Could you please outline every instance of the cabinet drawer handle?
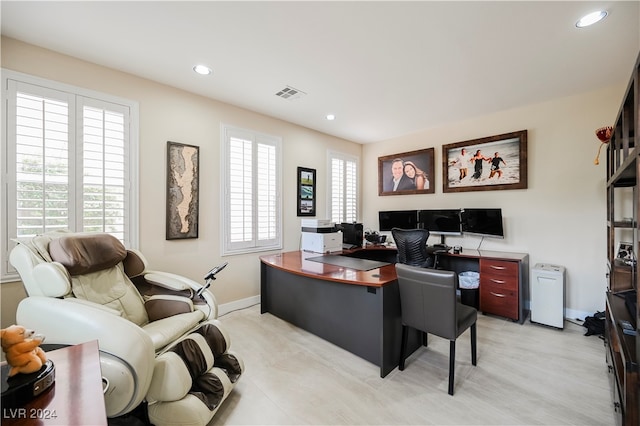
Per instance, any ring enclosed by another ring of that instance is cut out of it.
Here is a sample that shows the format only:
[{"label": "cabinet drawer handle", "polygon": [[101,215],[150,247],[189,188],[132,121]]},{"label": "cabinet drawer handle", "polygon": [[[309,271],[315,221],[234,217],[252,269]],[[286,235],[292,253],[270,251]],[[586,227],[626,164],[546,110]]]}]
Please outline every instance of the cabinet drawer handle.
[{"label": "cabinet drawer handle", "polygon": [[490,268],[498,270],[502,270],[506,269],[506,267],[494,265],[489,265]]},{"label": "cabinet drawer handle", "polygon": [[505,297],[505,295],[503,294],[499,294],[492,292],[489,293],[492,295],[498,297]]},{"label": "cabinet drawer handle", "polygon": [[499,284],[504,284],[506,281],[505,280],[491,279],[492,282]]}]

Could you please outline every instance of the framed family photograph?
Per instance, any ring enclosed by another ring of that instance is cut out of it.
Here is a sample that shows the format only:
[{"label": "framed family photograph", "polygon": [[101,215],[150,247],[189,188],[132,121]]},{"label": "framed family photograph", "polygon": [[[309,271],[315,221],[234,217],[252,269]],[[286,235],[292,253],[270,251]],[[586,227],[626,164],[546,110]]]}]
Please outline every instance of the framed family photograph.
[{"label": "framed family photograph", "polygon": [[199,214],[199,147],[175,142],[167,142],[167,157],[166,218],[166,240],[198,238]]},{"label": "framed family photograph", "polygon": [[488,190],[527,189],[527,129],[515,132],[450,144],[443,145],[443,192],[482,191]]},{"label": "framed family photograph", "polygon": [[378,192],[380,196],[410,194],[427,194],[435,192],[434,177],[434,147],[425,149],[379,157],[378,160]]},{"label": "framed family photograph", "polygon": [[316,170],[302,167],[297,167],[297,196],[298,200],[297,215],[300,216],[315,216],[316,212]]}]

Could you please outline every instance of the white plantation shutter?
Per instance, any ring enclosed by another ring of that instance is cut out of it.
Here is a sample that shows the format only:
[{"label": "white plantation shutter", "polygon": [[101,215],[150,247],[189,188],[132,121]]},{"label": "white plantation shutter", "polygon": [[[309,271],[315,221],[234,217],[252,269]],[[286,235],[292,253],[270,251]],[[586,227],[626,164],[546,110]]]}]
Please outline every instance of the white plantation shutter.
[{"label": "white plantation shutter", "polygon": [[281,249],[281,235],[280,176],[281,172],[280,157],[280,138],[264,135],[245,130],[223,125],[222,163],[223,185],[222,213],[223,255],[262,250]]},{"label": "white plantation shutter", "polygon": [[345,160],[345,170],[346,168],[344,184],[345,189],[344,194],[345,201],[344,214],[344,222],[355,222],[357,219],[357,166],[357,162],[354,160]]},{"label": "white plantation shutter", "polygon": [[236,248],[247,247],[251,246],[253,239],[253,180],[250,172],[253,168],[253,163],[252,142],[249,140],[244,140],[240,138],[231,138],[229,142],[229,195],[228,199],[229,213],[229,240]]},{"label": "white plantation shutter", "polygon": [[82,108],[82,136],[83,142],[79,160],[83,163],[82,186],[78,185],[82,202],[82,223],[77,227],[85,232],[108,232],[124,242],[126,227],[128,188],[128,146],[128,115],[122,107],[84,100]]},{"label": "white plantation shutter", "polygon": [[331,210],[329,215],[334,223],[348,222],[356,222],[358,215],[357,203],[358,197],[358,158],[339,153],[333,152],[329,152],[329,168],[330,172],[329,181],[329,195],[330,199],[328,204]]},{"label": "white plantation shutter", "polygon": [[110,233],[134,249],[137,244],[137,205],[132,194],[137,192],[132,176],[136,176],[132,155],[136,150],[133,142],[131,120],[136,104],[116,103],[101,99],[92,92],[86,96],[76,93],[84,90],[8,71],[9,76],[3,79],[3,97],[6,101],[6,131],[3,135],[3,145],[6,156],[6,185],[2,200],[2,214],[6,219],[3,230],[9,238],[2,248],[2,278],[15,273],[7,261],[9,251],[13,246],[11,238],[24,238],[50,231],[68,229],[73,231]]},{"label": "white plantation shutter", "polygon": [[66,229],[74,214],[69,205],[70,171],[69,157],[72,149],[68,142],[72,131],[69,114],[69,99],[65,94],[47,90],[40,90],[38,95],[17,91],[18,85],[14,83],[11,87],[15,90],[14,103],[15,112],[8,120],[7,130],[15,141],[11,146],[8,164],[9,172],[15,183],[12,191],[14,204],[7,217],[14,225],[12,234],[17,237],[24,237],[58,229]]},{"label": "white plantation shutter", "polygon": [[277,175],[276,146],[264,143],[257,143],[257,150],[257,231],[258,233],[257,238],[259,246],[271,246],[277,242],[278,230],[278,220],[279,212],[277,206],[278,206]]}]

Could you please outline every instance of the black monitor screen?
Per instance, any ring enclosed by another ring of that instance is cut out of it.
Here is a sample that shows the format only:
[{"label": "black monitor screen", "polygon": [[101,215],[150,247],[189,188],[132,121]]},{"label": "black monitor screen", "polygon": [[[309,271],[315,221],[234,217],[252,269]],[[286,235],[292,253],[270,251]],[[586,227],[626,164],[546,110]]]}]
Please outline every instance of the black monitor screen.
[{"label": "black monitor screen", "polygon": [[504,234],[502,216],[500,208],[466,208],[461,211],[462,225],[462,231],[465,233],[491,237],[504,238]]},{"label": "black monitor screen", "polygon": [[439,235],[461,235],[460,210],[458,209],[440,209],[438,210],[422,210],[418,211],[418,223],[420,228],[429,230],[430,234]]},{"label": "black monitor screen", "polygon": [[343,244],[348,245],[354,247],[361,247],[363,242],[363,225],[356,223],[341,223],[340,228],[343,234]]},{"label": "black monitor screen", "polygon": [[393,228],[410,229],[417,229],[417,210],[405,210],[401,211],[379,211],[379,231],[389,231]]}]

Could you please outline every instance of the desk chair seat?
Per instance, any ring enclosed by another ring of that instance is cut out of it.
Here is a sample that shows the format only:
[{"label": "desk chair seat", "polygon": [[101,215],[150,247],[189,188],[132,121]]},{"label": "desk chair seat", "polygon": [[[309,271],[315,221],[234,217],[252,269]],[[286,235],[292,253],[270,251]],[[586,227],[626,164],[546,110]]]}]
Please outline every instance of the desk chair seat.
[{"label": "desk chair seat", "polygon": [[475,308],[463,305],[457,301],[456,293],[457,285],[457,276],[455,272],[442,270],[428,269],[401,264],[396,264],[396,269],[401,301],[402,337],[399,369],[404,370],[405,365],[408,328],[412,327],[425,333],[424,342],[426,346],[426,335],[429,333],[450,340],[449,379],[448,393],[453,396],[454,390],[455,352],[455,341],[466,329],[471,328],[471,351],[472,365],[476,366],[476,328],[477,312]]}]

